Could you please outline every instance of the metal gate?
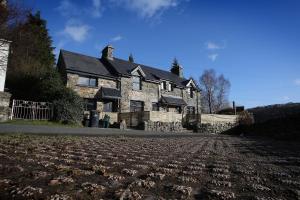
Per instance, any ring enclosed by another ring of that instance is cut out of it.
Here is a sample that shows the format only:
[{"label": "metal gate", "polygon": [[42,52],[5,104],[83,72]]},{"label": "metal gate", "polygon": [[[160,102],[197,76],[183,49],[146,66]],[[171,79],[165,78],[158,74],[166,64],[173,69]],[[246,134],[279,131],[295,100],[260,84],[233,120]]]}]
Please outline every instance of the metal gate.
[{"label": "metal gate", "polygon": [[12,106],[11,119],[22,119],[41,120],[49,120],[52,118],[53,114],[53,107],[52,103],[46,102],[39,102],[20,100],[13,100]]}]

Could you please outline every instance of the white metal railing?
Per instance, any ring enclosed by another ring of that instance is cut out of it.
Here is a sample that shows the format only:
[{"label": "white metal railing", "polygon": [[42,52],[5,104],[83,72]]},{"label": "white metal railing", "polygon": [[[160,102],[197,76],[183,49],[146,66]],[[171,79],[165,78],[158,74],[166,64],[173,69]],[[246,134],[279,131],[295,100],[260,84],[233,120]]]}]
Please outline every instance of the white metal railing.
[{"label": "white metal railing", "polygon": [[46,102],[39,102],[20,100],[13,100],[11,114],[11,119],[22,119],[41,120],[49,120],[52,118],[53,114],[53,107],[52,103]]}]

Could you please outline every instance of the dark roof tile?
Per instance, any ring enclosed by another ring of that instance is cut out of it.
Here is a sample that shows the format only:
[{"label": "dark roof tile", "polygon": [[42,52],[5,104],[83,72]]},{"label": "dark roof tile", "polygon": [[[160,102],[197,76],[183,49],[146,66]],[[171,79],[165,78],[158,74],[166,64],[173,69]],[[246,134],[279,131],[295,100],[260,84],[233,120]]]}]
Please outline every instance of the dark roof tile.
[{"label": "dark roof tile", "polygon": [[101,60],[101,59],[84,55],[64,50],[61,50],[61,54],[63,58],[64,62],[66,66],[66,70],[78,71],[81,72],[98,75],[105,76],[113,76],[111,72],[107,69]]},{"label": "dark roof tile", "polygon": [[101,92],[101,97],[104,99],[117,99],[121,98],[121,94],[120,90],[112,88],[108,88],[102,87],[101,90],[102,94]]},{"label": "dark roof tile", "polygon": [[187,105],[185,101],[181,98],[175,97],[166,96],[162,96],[162,103],[170,105],[174,105],[179,106]]}]

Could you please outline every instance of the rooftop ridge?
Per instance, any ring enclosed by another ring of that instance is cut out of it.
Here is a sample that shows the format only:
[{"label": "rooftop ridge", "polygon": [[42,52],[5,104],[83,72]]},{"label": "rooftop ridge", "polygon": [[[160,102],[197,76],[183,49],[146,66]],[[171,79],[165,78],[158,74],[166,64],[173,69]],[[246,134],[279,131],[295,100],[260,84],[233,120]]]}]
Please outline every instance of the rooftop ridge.
[{"label": "rooftop ridge", "polygon": [[[177,78],[183,81],[188,80],[190,79],[182,78],[178,77],[171,72],[160,68],[158,67],[149,66],[144,64],[134,62],[130,62],[127,60],[120,58],[114,57],[114,59],[122,61],[128,63],[132,65],[137,65],[148,68],[161,71],[162,72],[167,73],[172,76]],[[101,58],[97,58],[97,57],[84,54],[71,51],[63,49],[59,50],[62,51],[70,53],[77,55],[83,56],[99,60],[101,60]]]}]

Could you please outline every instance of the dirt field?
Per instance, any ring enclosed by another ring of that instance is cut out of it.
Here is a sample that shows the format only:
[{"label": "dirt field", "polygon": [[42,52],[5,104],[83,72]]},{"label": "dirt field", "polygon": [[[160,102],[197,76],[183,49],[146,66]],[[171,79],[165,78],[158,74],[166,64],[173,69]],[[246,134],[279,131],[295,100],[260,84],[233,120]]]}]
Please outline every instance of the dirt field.
[{"label": "dirt field", "polygon": [[149,199],[253,199],[262,200],[285,199],[300,199],[300,144],[295,142],[276,142],[269,140],[259,140],[222,136],[150,138],[104,137],[22,136],[0,136],[0,199]]}]

